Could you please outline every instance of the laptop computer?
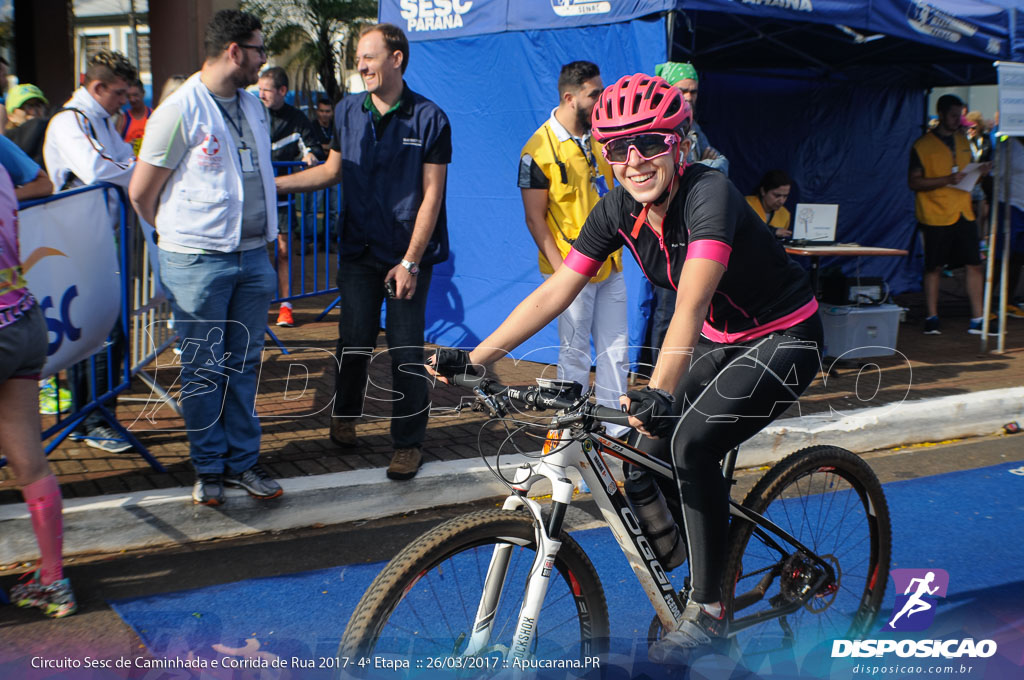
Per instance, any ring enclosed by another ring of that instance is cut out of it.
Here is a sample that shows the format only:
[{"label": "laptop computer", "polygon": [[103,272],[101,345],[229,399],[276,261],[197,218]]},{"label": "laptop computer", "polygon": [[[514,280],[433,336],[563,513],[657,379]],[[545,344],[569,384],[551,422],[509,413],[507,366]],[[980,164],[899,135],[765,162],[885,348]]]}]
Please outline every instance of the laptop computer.
[{"label": "laptop computer", "polygon": [[836,243],[836,231],[838,212],[838,204],[820,204],[798,203],[794,212],[791,243],[797,243],[805,245],[831,245]]}]

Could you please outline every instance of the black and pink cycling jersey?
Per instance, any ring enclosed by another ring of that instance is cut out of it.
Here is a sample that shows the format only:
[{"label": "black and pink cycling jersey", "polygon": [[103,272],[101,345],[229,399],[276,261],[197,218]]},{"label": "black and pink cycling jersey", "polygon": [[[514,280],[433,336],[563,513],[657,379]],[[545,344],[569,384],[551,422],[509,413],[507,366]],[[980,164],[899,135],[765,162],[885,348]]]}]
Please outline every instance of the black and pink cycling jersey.
[{"label": "black and pink cycling jersey", "polygon": [[806,272],[789,257],[769,227],[757,215],[734,185],[721,173],[700,164],[690,165],[679,180],[680,186],[667,211],[661,236],[646,222],[633,237],[634,225],[643,208],[621,185],[614,188],[593,209],[564,263],[573,270],[589,278],[616,249],[625,246],[633,255],[648,280],[654,285],[676,289],[684,262],[690,258],[710,259],[721,263],[726,269],[712,298],[702,332],[710,341],[729,344],[757,338],[798,324],[816,313],[817,307]]}]

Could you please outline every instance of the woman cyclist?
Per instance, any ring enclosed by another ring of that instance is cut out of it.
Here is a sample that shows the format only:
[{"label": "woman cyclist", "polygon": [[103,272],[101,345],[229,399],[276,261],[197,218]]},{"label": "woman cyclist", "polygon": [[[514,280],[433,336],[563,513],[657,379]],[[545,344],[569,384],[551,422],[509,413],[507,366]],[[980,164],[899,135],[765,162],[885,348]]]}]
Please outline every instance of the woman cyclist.
[{"label": "woman cyclist", "polygon": [[437,371],[445,375],[467,364],[489,365],[538,331],[565,309],[611,252],[625,245],[652,284],[677,290],[675,310],[648,387],[626,393],[620,402],[636,414],[629,421],[642,435],[638,448],[675,465],[677,488],[665,489],[667,500],[679,499],[689,554],[692,590],[680,624],[650,648],[650,658],[657,662],[684,661],[689,650],[726,635],[727,617],[722,605],[721,581],[728,530],[728,487],[719,467],[724,454],[776,419],[806,388],[820,369],[817,347],[823,336],[816,303],[804,270],[790,260],[769,229],[724,175],[701,164],[687,165],[692,114],[679,91],[660,78],[636,73],[605,89],[592,114],[592,130],[619,183],[593,210],[562,267],[514,309],[500,327],[471,352],[440,352]]}]

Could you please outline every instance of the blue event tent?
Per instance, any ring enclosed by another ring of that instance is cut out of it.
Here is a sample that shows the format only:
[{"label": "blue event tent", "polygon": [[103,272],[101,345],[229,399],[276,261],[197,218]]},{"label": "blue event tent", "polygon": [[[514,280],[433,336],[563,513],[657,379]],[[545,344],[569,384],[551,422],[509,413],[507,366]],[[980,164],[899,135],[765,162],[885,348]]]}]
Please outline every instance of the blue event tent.
[{"label": "blue event tent", "polygon": [[[380,20],[400,25],[411,41],[408,85],[437,102],[452,120],[454,155],[448,177],[448,215],[452,257],[435,269],[427,317],[430,342],[469,347],[481,341],[540,281],[535,246],[524,223],[516,176],[520,148],[557,103],[557,77],[561,65],[580,58],[598,63],[606,84],[635,71],[649,72],[667,58],[694,62],[702,76],[697,116],[712,143],[730,158],[730,177],[742,192],[750,192],[765,170],[784,167],[795,179],[791,207],[796,201],[840,204],[838,239],[867,245],[909,248],[909,258],[867,258],[836,263],[849,272],[885,277],[894,293],[919,287],[921,260],[915,232],[912,194],[906,187],[907,151],[927,120],[926,91],[934,85],[995,83],[994,60],[1024,61],[1024,15],[1008,0],[436,0],[380,0]],[[630,262],[626,269],[631,298],[631,345],[643,345],[645,328],[638,269]],[[552,324],[518,350],[516,357],[549,362],[556,361],[557,334]]]}]

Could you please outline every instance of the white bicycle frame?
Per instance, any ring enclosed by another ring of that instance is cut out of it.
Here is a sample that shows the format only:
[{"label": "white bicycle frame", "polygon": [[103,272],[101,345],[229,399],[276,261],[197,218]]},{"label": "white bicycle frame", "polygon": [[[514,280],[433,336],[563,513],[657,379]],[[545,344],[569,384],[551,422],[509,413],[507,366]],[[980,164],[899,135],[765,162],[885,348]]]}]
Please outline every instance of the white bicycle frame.
[{"label": "white bicycle frame", "polygon": [[[668,470],[667,465],[640,455],[616,440],[593,434],[583,441],[570,441],[566,430],[563,441],[567,442],[535,462],[523,465],[517,469],[512,485],[515,492],[506,499],[502,508],[512,510],[525,506],[534,518],[537,550],[507,658],[509,662],[528,658],[533,647],[540,610],[547,592],[557,553],[561,544],[542,520],[540,504],[527,496],[536,483],[546,480],[550,482],[553,507],[560,508],[554,534],[559,534],[564,511],[571,504],[574,486],[567,474],[569,468],[575,469],[592,492],[592,496],[664,626],[671,629],[682,615],[682,603],[643,532],[639,522],[617,486],[601,454],[594,446],[595,442],[650,469],[654,463]],[[473,631],[464,654],[468,656],[479,654],[488,647],[513,545],[511,541],[494,547],[473,627]]]}]

